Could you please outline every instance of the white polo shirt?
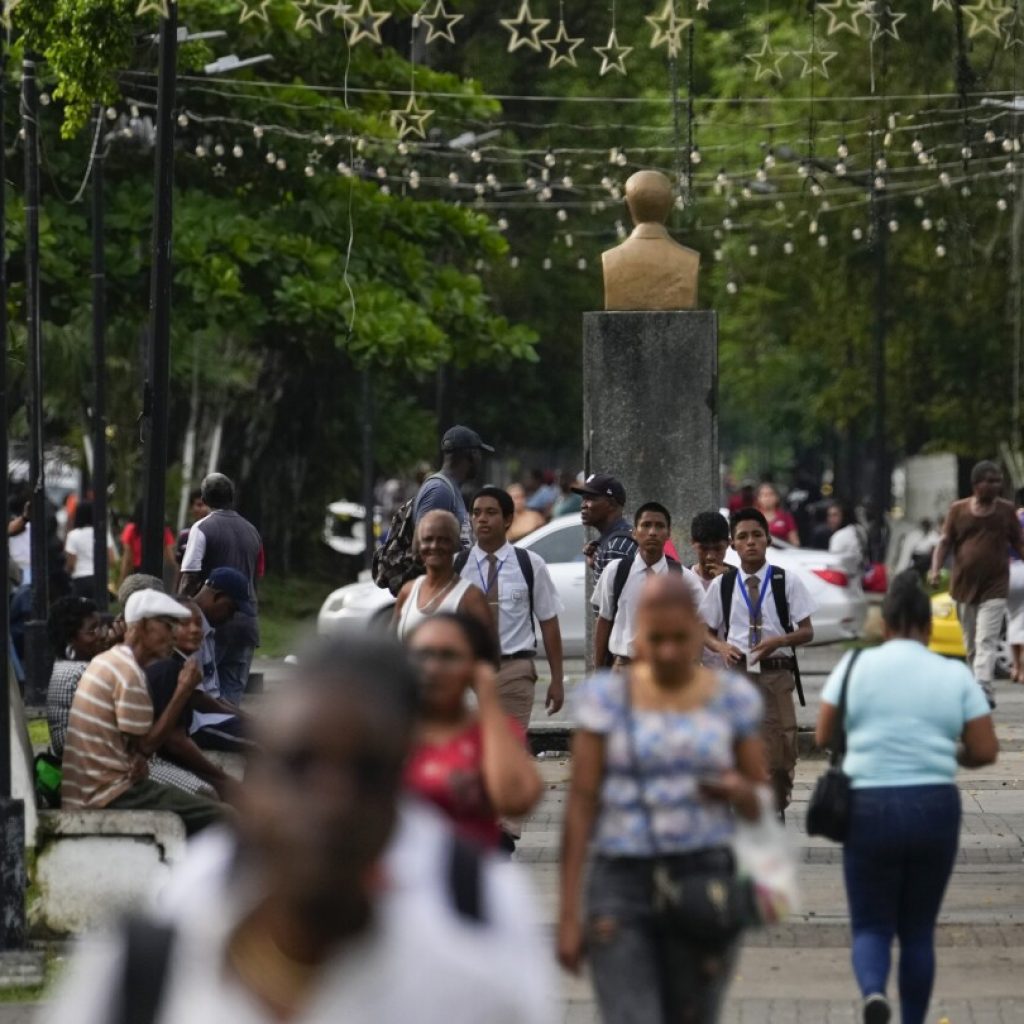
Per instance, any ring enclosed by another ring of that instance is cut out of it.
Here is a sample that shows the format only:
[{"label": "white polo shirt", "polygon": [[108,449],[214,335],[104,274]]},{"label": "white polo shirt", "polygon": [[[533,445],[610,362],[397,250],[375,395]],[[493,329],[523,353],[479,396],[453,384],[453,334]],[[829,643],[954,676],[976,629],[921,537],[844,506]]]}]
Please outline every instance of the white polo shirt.
[{"label": "white polo shirt", "polygon": [[[750,649],[750,615],[744,595],[748,576],[740,569],[737,578],[731,606],[729,633],[725,639],[730,644],[747,654]],[[786,594],[791,619],[794,626],[814,613],[815,605],[806,587],[793,571],[788,571],[786,575]],[[701,616],[710,628],[720,634],[724,619],[722,607],[721,587],[724,575],[711,582],[701,607]],[[782,636],[787,632],[780,620],[770,585],[766,589],[761,611],[763,639]],[[766,562],[754,576],[758,582],[759,593],[764,587],[769,566]],[[792,648],[781,648],[771,657],[784,657],[793,655]]]},{"label": "white polo shirt", "polygon": [[[508,543],[494,553],[498,568],[498,595],[497,622],[502,656],[536,650],[537,643],[531,618],[529,590],[513,545]],[[546,622],[559,616],[564,609],[546,564],[538,554],[527,551],[534,573],[534,611],[538,622]],[[474,545],[461,572],[461,578],[477,586],[486,594],[490,568],[486,553],[478,545]]]},{"label": "white polo shirt", "polygon": [[[626,582],[619,599],[617,613],[614,600],[615,578],[619,568],[620,560],[614,560],[607,565],[602,573],[594,595],[600,617],[613,623],[609,643],[609,651],[614,657],[633,658],[635,653],[636,615],[644,586],[650,577],[663,575],[669,571],[668,559],[664,556],[652,566],[648,567],[638,552],[632,563]],[[682,579],[690,591],[695,608],[699,609],[704,598],[704,589],[698,577],[688,568],[682,566]]]}]

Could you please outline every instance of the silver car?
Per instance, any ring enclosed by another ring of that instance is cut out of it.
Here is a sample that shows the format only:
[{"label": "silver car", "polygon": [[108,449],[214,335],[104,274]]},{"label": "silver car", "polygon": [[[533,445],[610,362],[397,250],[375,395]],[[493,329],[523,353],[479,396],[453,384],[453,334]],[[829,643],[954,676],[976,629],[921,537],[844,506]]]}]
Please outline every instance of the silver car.
[{"label": "silver car", "polygon": [[[827,552],[796,548],[775,541],[767,554],[769,561],[798,576],[807,586],[816,605],[814,617],[815,644],[855,639],[860,635],[867,613],[867,602],[858,579],[850,579],[839,567],[839,559]],[[518,545],[541,556],[547,564],[564,608],[560,621],[565,657],[582,658],[585,652],[585,584],[587,567],[582,552],[586,539],[585,531],[578,517],[574,515],[554,520],[523,539]],[[333,591],[325,601],[318,616],[318,632],[326,634],[354,625],[387,623],[391,616],[395,598],[368,578]]]}]

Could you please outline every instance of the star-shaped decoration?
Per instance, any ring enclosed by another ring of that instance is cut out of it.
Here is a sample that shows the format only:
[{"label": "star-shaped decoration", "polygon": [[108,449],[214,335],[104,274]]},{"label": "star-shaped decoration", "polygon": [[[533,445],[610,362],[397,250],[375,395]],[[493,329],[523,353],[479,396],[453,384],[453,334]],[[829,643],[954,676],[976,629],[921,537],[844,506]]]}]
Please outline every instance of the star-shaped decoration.
[{"label": "star-shaped decoration", "polygon": [[349,41],[350,45],[354,45],[364,39],[369,39],[377,45],[382,45],[381,32],[381,27],[391,16],[391,12],[374,10],[371,5],[371,0],[360,0],[359,8],[354,11],[350,10],[344,14],[345,21],[353,30]]},{"label": "star-shaped decoration", "polygon": [[522,0],[517,17],[513,19],[501,19],[499,23],[512,34],[506,51],[513,53],[524,46],[536,52],[541,52],[542,44],[539,35],[550,23],[550,19],[540,18],[533,18],[529,0]]},{"label": "star-shaped decoration", "polygon": [[314,166],[319,165],[323,158],[323,153],[318,150],[312,150],[307,157],[307,163]]},{"label": "star-shaped decoration", "polygon": [[619,45],[617,34],[617,29],[613,27],[610,32],[607,44],[602,47],[594,47],[594,51],[602,58],[600,73],[602,77],[611,71],[615,71],[626,76],[625,61],[634,48]]},{"label": "star-shaped decoration", "polygon": [[697,0],[696,5],[696,11],[710,11],[711,0]]},{"label": "star-shaped decoration", "polygon": [[1013,14],[1012,8],[999,0],[978,0],[978,2],[970,5],[963,5],[961,9],[970,21],[968,32],[969,38],[974,38],[980,35],[989,34],[998,39],[1002,37],[1002,22]]},{"label": "star-shaped decoration", "polygon": [[833,0],[833,2],[820,4],[820,9],[828,13],[829,22],[826,30],[829,36],[845,31],[860,37],[861,31],[860,18],[870,16],[866,4],[861,0]]},{"label": "star-shaped decoration", "polygon": [[9,33],[12,29],[12,15],[15,8],[20,4],[21,0],[6,0],[6,3],[4,3],[2,13],[0,13],[0,23]]},{"label": "star-shaped decoration", "polygon": [[804,64],[801,73],[801,78],[817,75],[828,80],[829,76],[827,65],[837,55],[837,51],[822,50],[815,40],[810,49],[803,51],[792,51],[792,55],[800,60]]},{"label": "star-shaped decoration", "polygon": [[907,16],[901,12],[894,12],[887,0],[875,0],[869,5],[865,4],[864,11],[868,17],[872,27],[871,34],[871,41],[876,42],[884,36],[888,36],[896,41],[900,41],[897,25]]},{"label": "star-shaped decoration", "polygon": [[932,0],[932,12],[936,12],[941,9],[944,9],[952,11],[952,0]]},{"label": "star-shaped decoration", "polygon": [[212,172],[215,177],[221,178],[225,176],[227,170],[225,166],[219,162],[212,167]]},{"label": "star-shaped decoration", "polygon": [[320,34],[324,34],[324,18],[331,13],[331,8],[317,0],[294,0],[295,5],[299,12],[295,27],[297,32],[306,27],[313,27]]},{"label": "star-shaped decoration", "polygon": [[240,8],[239,23],[242,24],[255,18],[268,23],[269,21],[267,9],[271,0],[239,0]]},{"label": "star-shaped decoration", "polygon": [[584,41],[584,37],[569,37],[564,21],[560,19],[556,35],[551,40],[542,40],[542,44],[551,54],[548,65],[551,70],[560,64],[565,63],[577,68],[577,60],[575,56],[575,51]]},{"label": "star-shaped decoration", "polygon": [[168,8],[169,0],[140,0],[136,9],[136,16],[141,16],[150,12],[157,13],[160,17],[167,18],[169,13]]},{"label": "star-shaped decoration", "polygon": [[456,42],[453,30],[455,25],[464,19],[464,15],[458,14],[449,14],[444,4],[444,0],[437,0],[432,13],[426,14],[420,13],[417,19],[428,26],[428,31],[426,43],[430,44],[436,40],[441,39],[453,44]]},{"label": "star-shaped decoration", "polygon": [[653,32],[650,46],[653,50],[665,44],[670,57],[678,56],[682,48],[682,32],[693,24],[693,19],[677,17],[675,6],[675,0],[667,0],[661,14],[646,16],[645,20],[651,25]]},{"label": "star-shaped decoration", "polygon": [[414,92],[409,98],[405,108],[391,111],[391,121],[399,136],[399,140],[404,140],[407,136],[414,135],[422,139],[426,139],[426,122],[434,115],[434,110],[421,108]]},{"label": "star-shaped decoration", "polygon": [[765,34],[760,52],[746,54],[745,58],[753,63],[755,67],[755,82],[767,78],[774,78],[781,80],[783,76],[780,66],[785,55],[777,55],[770,42],[769,36]]},{"label": "star-shaped decoration", "polygon": [[1015,7],[1012,21],[1006,26],[1005,35],[1004,49],[1024,48],[1024,15],[1018,3]]}]

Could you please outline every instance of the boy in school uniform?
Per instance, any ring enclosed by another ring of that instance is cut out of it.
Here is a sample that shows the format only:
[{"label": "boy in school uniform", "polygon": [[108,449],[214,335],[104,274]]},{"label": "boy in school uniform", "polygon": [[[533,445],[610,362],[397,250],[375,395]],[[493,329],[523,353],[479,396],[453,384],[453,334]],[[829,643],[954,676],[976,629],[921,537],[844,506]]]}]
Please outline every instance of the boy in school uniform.
[{"label": "boy in school uniform", "polygon": [[729,568],[725,561],[725,557],[730,545],[731,538],[729,522],[722,514],[716,511],[697,513],[691,524],[691,545],[698,561],[691,567],[706,592],[712,582]]},{"label": "boy in school uniform", "polygon": [[537,642],[535,618],[539,624],[551,675],[545,701],[549,716],[559,711],[564,703],[563,653],[559,617],[563,608],[546,563],[539,555],[511,545],[506,538],[515,513],[513,498],[506,490],[486,485],[476,494],[471,507],[471,520],[476,541],[471,550],[458,556],[455,565],[457,573],[483,591],[494,616],[499,634],[501,662],[498,675],[498,696],[505,713],[516,719],[524,731],[528,730],[534,702],[534,688],[538,677],[535,665]]},{"label": "boy in school uniform", "polygon": [[730,568],[711,582],[700,612],[712,635],[708,648],[720,655],[727,667],[743,670],[761,692],[765,709],[762,731],[768,754],[770,775],[780,817],[790,802],[797,757],[797,724],[793,694],[796,684],[795,648],[813,641],[813,601],[800,579],[768,564],[765,556],[771,539],[765,516],[756,508],[745,508],[731,514],[731,544],[741,560],[739,571]]},{"label": "boy in school uniform", "polygon": [[632,662],[636,631],[635,620],[644,584],[651,578],[671,571],[681,574],[692,594],[695,609],[699,607],[704,596],[702,585],[692,571],[665,555],[665,548],[671,534],[671,514],[658,502],[648,502],[640,507],[635,514],[633,536],[638,548],[633,555],[611,561],[602,572],[594,594],[599,616],[595,628],[595,667],[610,665],[617,670],[625,669]]}]

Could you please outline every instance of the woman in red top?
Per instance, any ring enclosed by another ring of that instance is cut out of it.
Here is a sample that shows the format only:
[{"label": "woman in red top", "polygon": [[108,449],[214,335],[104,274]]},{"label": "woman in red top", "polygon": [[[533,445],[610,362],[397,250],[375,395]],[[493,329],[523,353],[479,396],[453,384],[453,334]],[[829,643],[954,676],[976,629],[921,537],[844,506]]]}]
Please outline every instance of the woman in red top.
[{"label": "woman in red top", "polygon": [[[499,817],[518,817],[530,812],[541,795],[542,784],[519,725],[502,710],[497,694],[496,651],[493,636],[476,619],[460,614],[441,613],[424,621],[407,640],[411,655],[421,669],[422,690],[416,740],[406,768],[406,787],[444,812],[462,835],[491,850],[500,844]],[[478,709],[472,711],[465,700],[471,687],[476,693]]]},{"label": "woman in red top", "polygon": [[[142,562],[142,534],[144,507],[140,500],[136,505],[132,517],[123,529],[120,538],[123,549],[120,580],[124,580],[131,574],[140,570]],[[176,566],[175,549],[175,539],[169,528],[164,526],[164,563],[172,569]]]},{"label": "woman in red top", "polygon": [[757,493],[757,508],[763,513],[769,524],[769,532],[772,537],[785,541],[794,546],[801,545],[794,517],[782,507],[779,493],[771,483],[761,483]]}]

